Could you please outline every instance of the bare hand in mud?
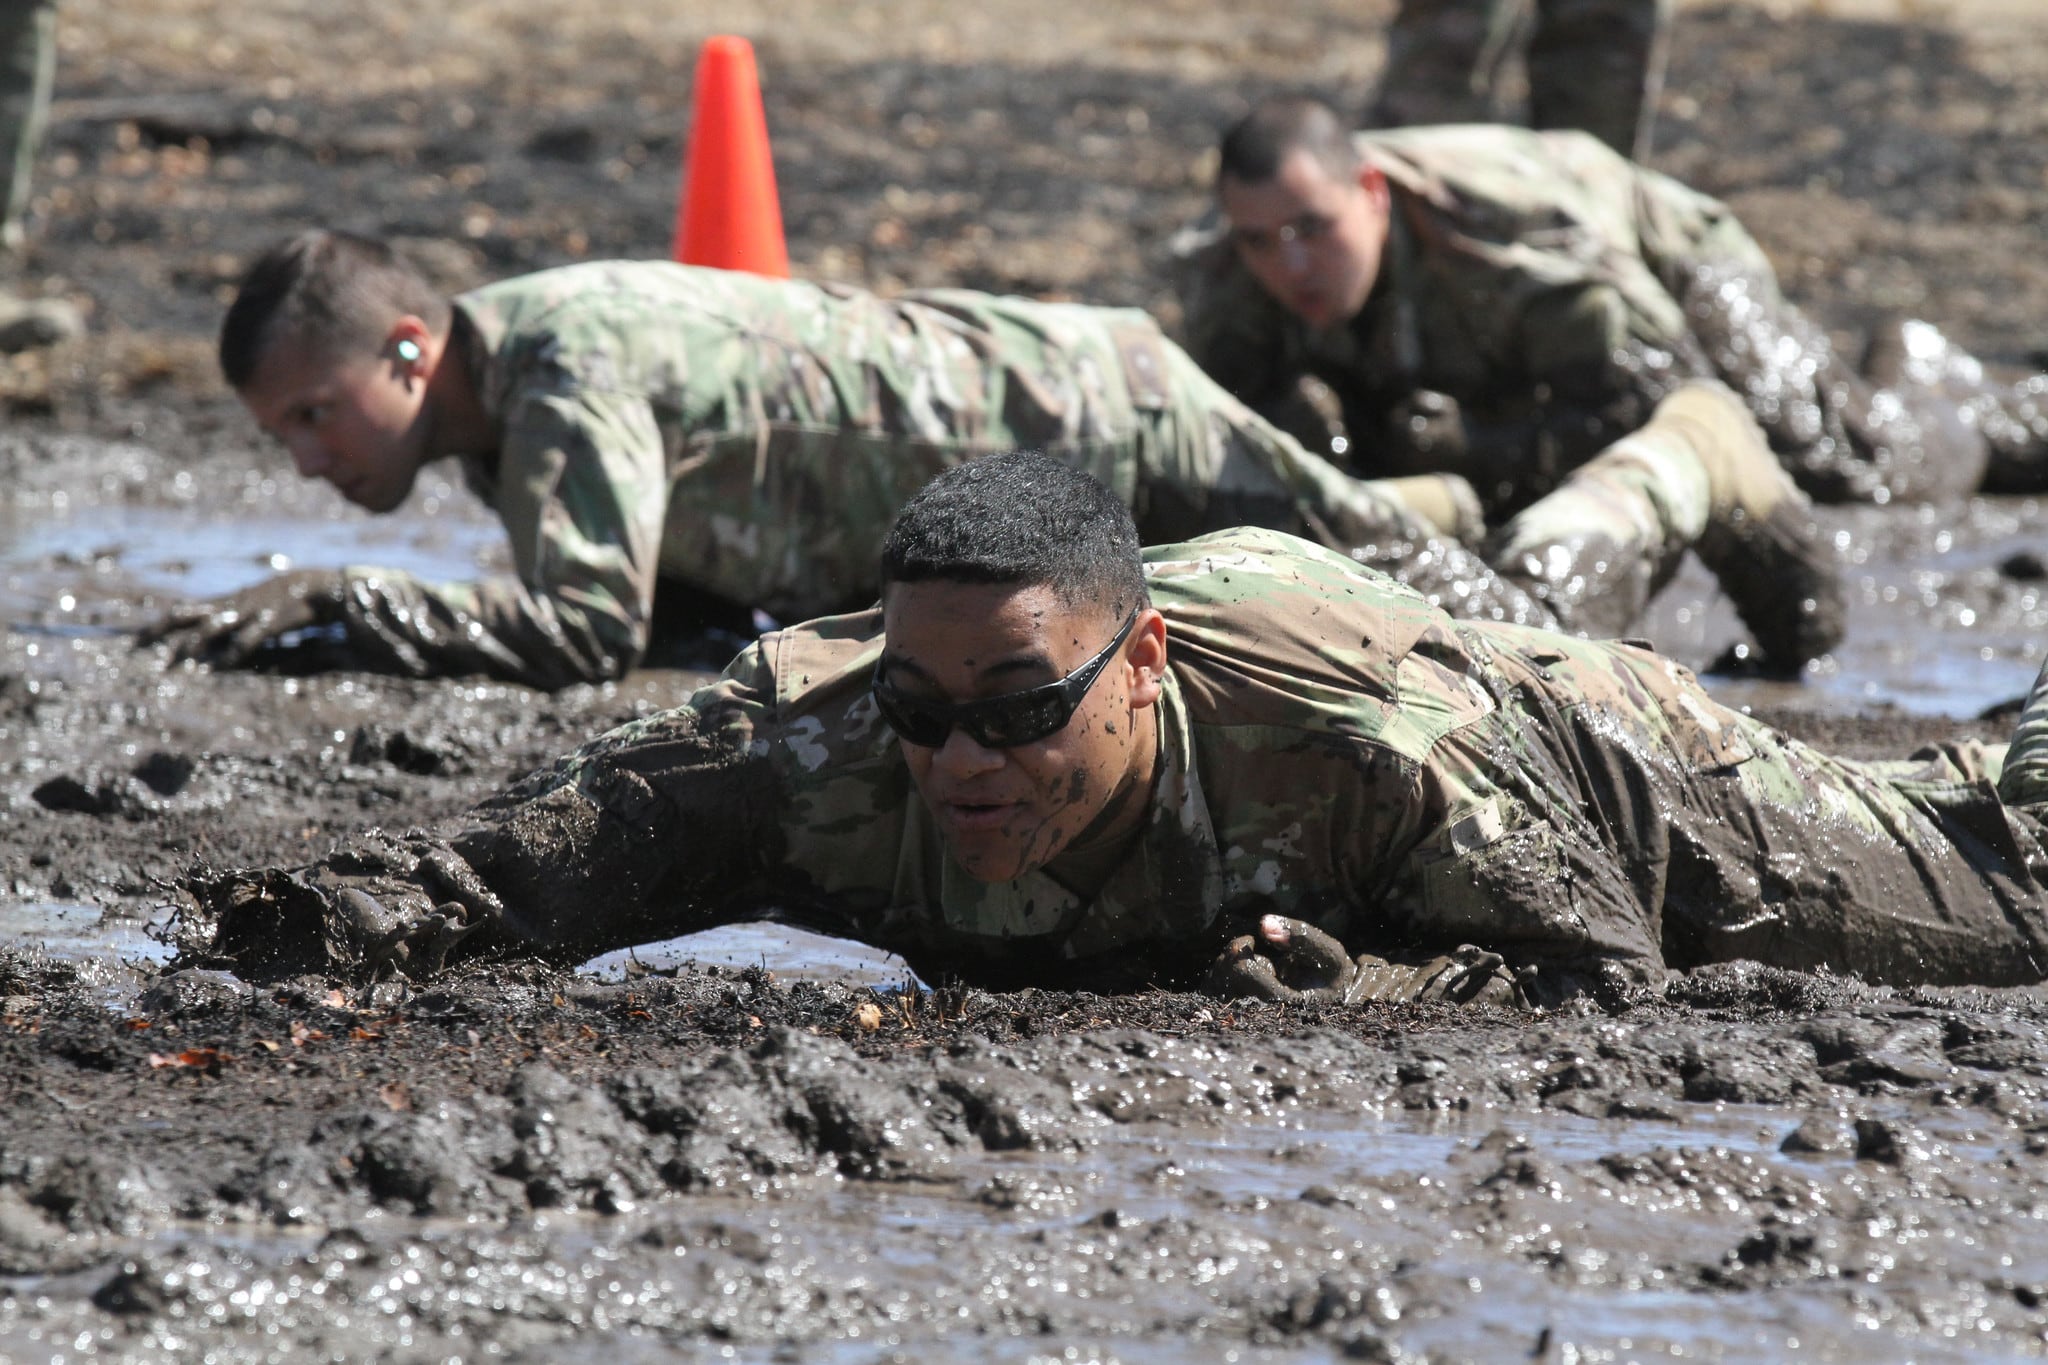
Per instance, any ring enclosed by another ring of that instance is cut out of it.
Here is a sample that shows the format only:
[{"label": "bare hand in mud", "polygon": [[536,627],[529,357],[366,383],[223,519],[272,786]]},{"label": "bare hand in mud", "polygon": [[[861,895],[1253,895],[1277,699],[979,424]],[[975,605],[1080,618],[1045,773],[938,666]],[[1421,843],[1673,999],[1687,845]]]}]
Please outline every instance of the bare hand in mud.
[{"label": "bare hand in mud", "polygon": [[1205,986],[1212,994],[1288,1002],[1314,1000],[1353,1003],[1368,1000],[1442,1001],[1513,1006],[1522,1002],[1514,977],[1499,954],[1466,944],[1451,953],[1402,962],[1367,954],[1351,955],[1336,938],[1306,922],[1277,915],[1262,916],[1255,933],[1234,939],[1211,967]]},{"label": "bare hand in mud", "polygon": [[222,668],[243,667],[260,649],[296,631],[342,619],[346,577],[338,570],[301,570],[282,574],[189,611],[173,615],[138,634],[139,645],[167,644],[174,661],[198,661]]}]

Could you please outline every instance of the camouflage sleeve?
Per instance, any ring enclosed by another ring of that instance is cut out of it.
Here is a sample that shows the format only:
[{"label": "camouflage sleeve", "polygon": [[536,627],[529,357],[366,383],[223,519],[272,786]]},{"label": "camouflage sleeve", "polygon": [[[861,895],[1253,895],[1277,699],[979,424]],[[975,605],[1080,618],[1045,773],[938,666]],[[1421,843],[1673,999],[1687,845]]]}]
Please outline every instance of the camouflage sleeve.
[{"label": "camouflage sleeve", "polygon": [[671,937],[742,919],[759,902],[754,893],[781,856],[780,801],[764,747],[753,741],[767,727],[773,677],[756,647],[681,707],[623,725],[570,753],[474,808],[452,846],[504,905],[504,935],[559,956],[580,958],[621,946]]},{"label": "camouflage sleeve", "polygon": [[1417,948],[1439,954],[1467,944],[1498,955],[1529,998],[1546,1004],[1588,988],[1598,995],[1659,977],[1661,956],[1628,871],[1588,823],[1554,801],[1534,809],[1504,792],[1446,822],[1419,845],[1403,867],[1392,904],[1394,918]]},{"label": "camouflage sleeve", "polygon": [[498,511],[510,536],[516,579],[431,585],[407,574],[365,569],[350,570],[344,620],[352,644],[389,670],[415,676],[481,673],[546,689],[620,676],[638,660],[646,646],[666,510],[667,476],[664,441],[647,401],[639,394],[584,391],[532,397],[516,405],[507,420],[498,473]]}]

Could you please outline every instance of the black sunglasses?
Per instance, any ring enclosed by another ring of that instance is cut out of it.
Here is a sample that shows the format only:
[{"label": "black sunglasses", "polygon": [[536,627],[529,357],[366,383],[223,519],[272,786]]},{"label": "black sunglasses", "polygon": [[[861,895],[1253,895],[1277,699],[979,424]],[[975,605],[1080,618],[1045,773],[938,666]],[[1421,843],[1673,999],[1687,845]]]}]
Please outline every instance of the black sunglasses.
[{"label": "black sunglasses", "polygon": [[1064,729],[1099,674],[1130,634],[1138,614],[1135,608],[1113,639],[1096,654],[1060,680],[1029,689],[973,701],[956,703],[921,699],[904,694],[884,680],[886,658],[878,660],[871,683],[871,693],[885,722],[900,739],[919,747],[939,748],[956,725],[985,748],[1008,748],[1033,743]]}]

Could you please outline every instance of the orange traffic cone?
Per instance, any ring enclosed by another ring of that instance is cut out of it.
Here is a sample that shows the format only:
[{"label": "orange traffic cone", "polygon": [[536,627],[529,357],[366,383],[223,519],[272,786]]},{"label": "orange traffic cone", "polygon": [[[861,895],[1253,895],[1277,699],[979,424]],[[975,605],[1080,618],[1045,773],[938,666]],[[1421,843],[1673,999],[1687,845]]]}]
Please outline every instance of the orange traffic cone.
[{"label": "orange traffic cone", "polygon": [[681,262],[786,277],[790,272],[771,154],[753,50],[745,37],[713,36],[703,44],[696,69],[693,118],[688,142],[673,254]]}]

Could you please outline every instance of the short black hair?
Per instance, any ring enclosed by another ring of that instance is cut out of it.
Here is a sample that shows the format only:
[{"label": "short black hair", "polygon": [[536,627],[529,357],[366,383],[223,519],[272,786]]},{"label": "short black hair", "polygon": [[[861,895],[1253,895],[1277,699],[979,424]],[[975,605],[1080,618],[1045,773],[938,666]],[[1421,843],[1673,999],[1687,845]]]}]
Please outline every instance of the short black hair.
[{"label": "short black hair", "polygon": [[1342,180],[1356,176],[1361,164],[1360,155],[1342,118],[1326,102],[1308,95],[1289,95],[1265,99],[1226,131],[1221,142],[1218,177],[1256,186],[1272,181],[1289,155],[1298,150],[1307,151],[1330,178]]},{"label": "short black hair", "polygon": [[1106,485],[1088,473],[1035,450],[991,454],[945,470],[912,497],[896,517],[883,546],[881,572],[883,584],[937,580],[1050,587],[1068,609],[1101,604],[1120,617],[1149,602],[1138,534],[1129,508]]},{"label": "short black hair", "polygon": [[300,232],[270,247],[250,266],[222,323],[218,353],[224,376],[232,389],[244,389],[253,379],[270,347],[287,336],[300,344],[332,354],[378,347],[397,318],[415,314],[437,335],[448,326],[452,306],[396,248],[379,239],[341,231],[314,229]]}]

